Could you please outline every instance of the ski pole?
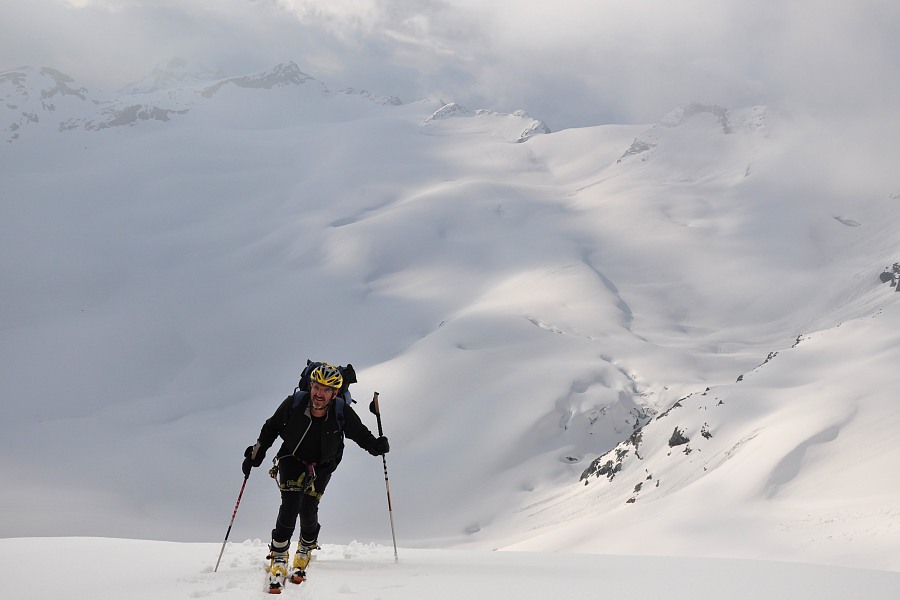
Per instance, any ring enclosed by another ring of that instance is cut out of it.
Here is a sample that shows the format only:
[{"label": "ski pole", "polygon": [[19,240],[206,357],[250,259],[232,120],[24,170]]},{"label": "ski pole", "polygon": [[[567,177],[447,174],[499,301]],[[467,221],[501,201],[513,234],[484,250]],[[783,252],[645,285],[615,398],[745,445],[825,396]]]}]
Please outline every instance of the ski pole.
[{"label": "ski pole", "polygon": [[[388,507],[394,550],[395,562],[398,562],[397,544],[393,516],[389,481],[386,461],[386,457],[382,454]],[[374,392],[373,400],[370,405],[370,410],[376,417],[379,435],[383,437],[383,431],[379,403],[379,392]]]},{"label": "ski pole", "polygon": [[231,519],[231,521],[228,527],[214,570],[216,573],[220,562],[233,525],[245,486],[249,477],[249,474],[245,475]]}]

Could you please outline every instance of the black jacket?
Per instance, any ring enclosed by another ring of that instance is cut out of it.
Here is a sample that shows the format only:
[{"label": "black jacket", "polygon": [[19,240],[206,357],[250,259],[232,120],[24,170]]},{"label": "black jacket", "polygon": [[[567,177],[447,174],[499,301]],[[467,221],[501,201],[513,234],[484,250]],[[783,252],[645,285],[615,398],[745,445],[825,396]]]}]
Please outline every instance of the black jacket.
[{"label": "black jacket", "polygon": [[[258,440],[261,450],[266,451],[279,436],[284,441],[275,456],[279,458],[292,455],[303,461],[303,456],[299,455],[300,445],[310,427],[309,396],[307,392],[298,391],[284,400],[269,419],[262,426]],[[345,435],[367,451],[374,454],[375,437],[348,403],[343,407],[344,430],[342,435],[339,427],[333,401],[321,429],[320,454],[317,469],[332,472],[342,459]]]}]

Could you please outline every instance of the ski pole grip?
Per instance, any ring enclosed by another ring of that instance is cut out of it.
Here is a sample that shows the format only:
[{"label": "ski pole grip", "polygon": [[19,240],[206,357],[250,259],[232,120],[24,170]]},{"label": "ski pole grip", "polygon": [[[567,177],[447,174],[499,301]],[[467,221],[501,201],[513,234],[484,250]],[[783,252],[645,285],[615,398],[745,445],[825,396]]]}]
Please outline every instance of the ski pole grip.
[{"label": "ski pole grip", "polygon": [[379,436],[383,436],[383,431],[380,413],[379,400],[379,393],[374,391],[373,399],[370,405],[370,411],[377,416],[376,417],[378,428]]}]

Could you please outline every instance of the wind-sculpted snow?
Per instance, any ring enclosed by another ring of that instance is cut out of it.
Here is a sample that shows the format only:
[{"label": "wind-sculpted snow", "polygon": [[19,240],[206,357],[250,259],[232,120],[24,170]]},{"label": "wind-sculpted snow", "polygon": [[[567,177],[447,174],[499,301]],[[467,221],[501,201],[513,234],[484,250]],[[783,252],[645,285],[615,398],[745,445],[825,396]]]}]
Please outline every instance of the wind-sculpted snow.
[{"label": "wind-sculpted snow", "polygon": [[[898,418],[891,395],[896,371],[898,213],[894,170],[876,171],[879,157],[820,144],[827,136],[772,109],[686,105],[655,124],[610,125],[550,132],[526,112],[470,111],[446,101],[386,102],[376,94],[332,93],[291,62],[256,74],[113,94],[54,94],[52,111],[40,92],[82,86],[41,70],[22,69],[2,74],[7,142],[0,147],[4,196],[0,260],[6,290],[0,318],[2,421],[4,483],[0,500],[12,516],[0,525],[0,536],[101,536],[211,541],[221,536],[241,480],[239,461],[264,420],[293,388],[306,358],[355,364],[361,381],[353,387],[364,422],[374,428],[366,399],[380,392],[398,537],[408,545],[767,558],[898,569],[896,437]],[[389,540],[382,463],[351,444],[322,504],[323,543]],[[261,470],[250,478],[233,534],[242,540],[269,533],[278,501],[276,488]],[[875,177],[854,176],[861,160]]]}]

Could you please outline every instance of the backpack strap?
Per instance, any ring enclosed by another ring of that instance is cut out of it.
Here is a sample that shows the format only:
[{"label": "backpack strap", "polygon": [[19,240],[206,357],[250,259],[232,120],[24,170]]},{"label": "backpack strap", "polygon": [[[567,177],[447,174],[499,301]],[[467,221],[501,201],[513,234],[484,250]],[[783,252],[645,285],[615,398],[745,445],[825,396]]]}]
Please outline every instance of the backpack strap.
[{"label": "backpack strap", "polygon": [[335,414],[337,419],[339,430],[343,435],[345,423],[344,410],[345,406],[357,402],[353,399],[349,390],[346,390],[336,396],[334,400]]},{"label": "backpack strap", "polygon": [[282,428],[287,424],[290,419],[292,414],[299,406],[304,396],[308,394],[308,392],[301,391],[298,386],[294,391],[292,395],[292,401],[291,406],[289,410],[285,416]]}]

